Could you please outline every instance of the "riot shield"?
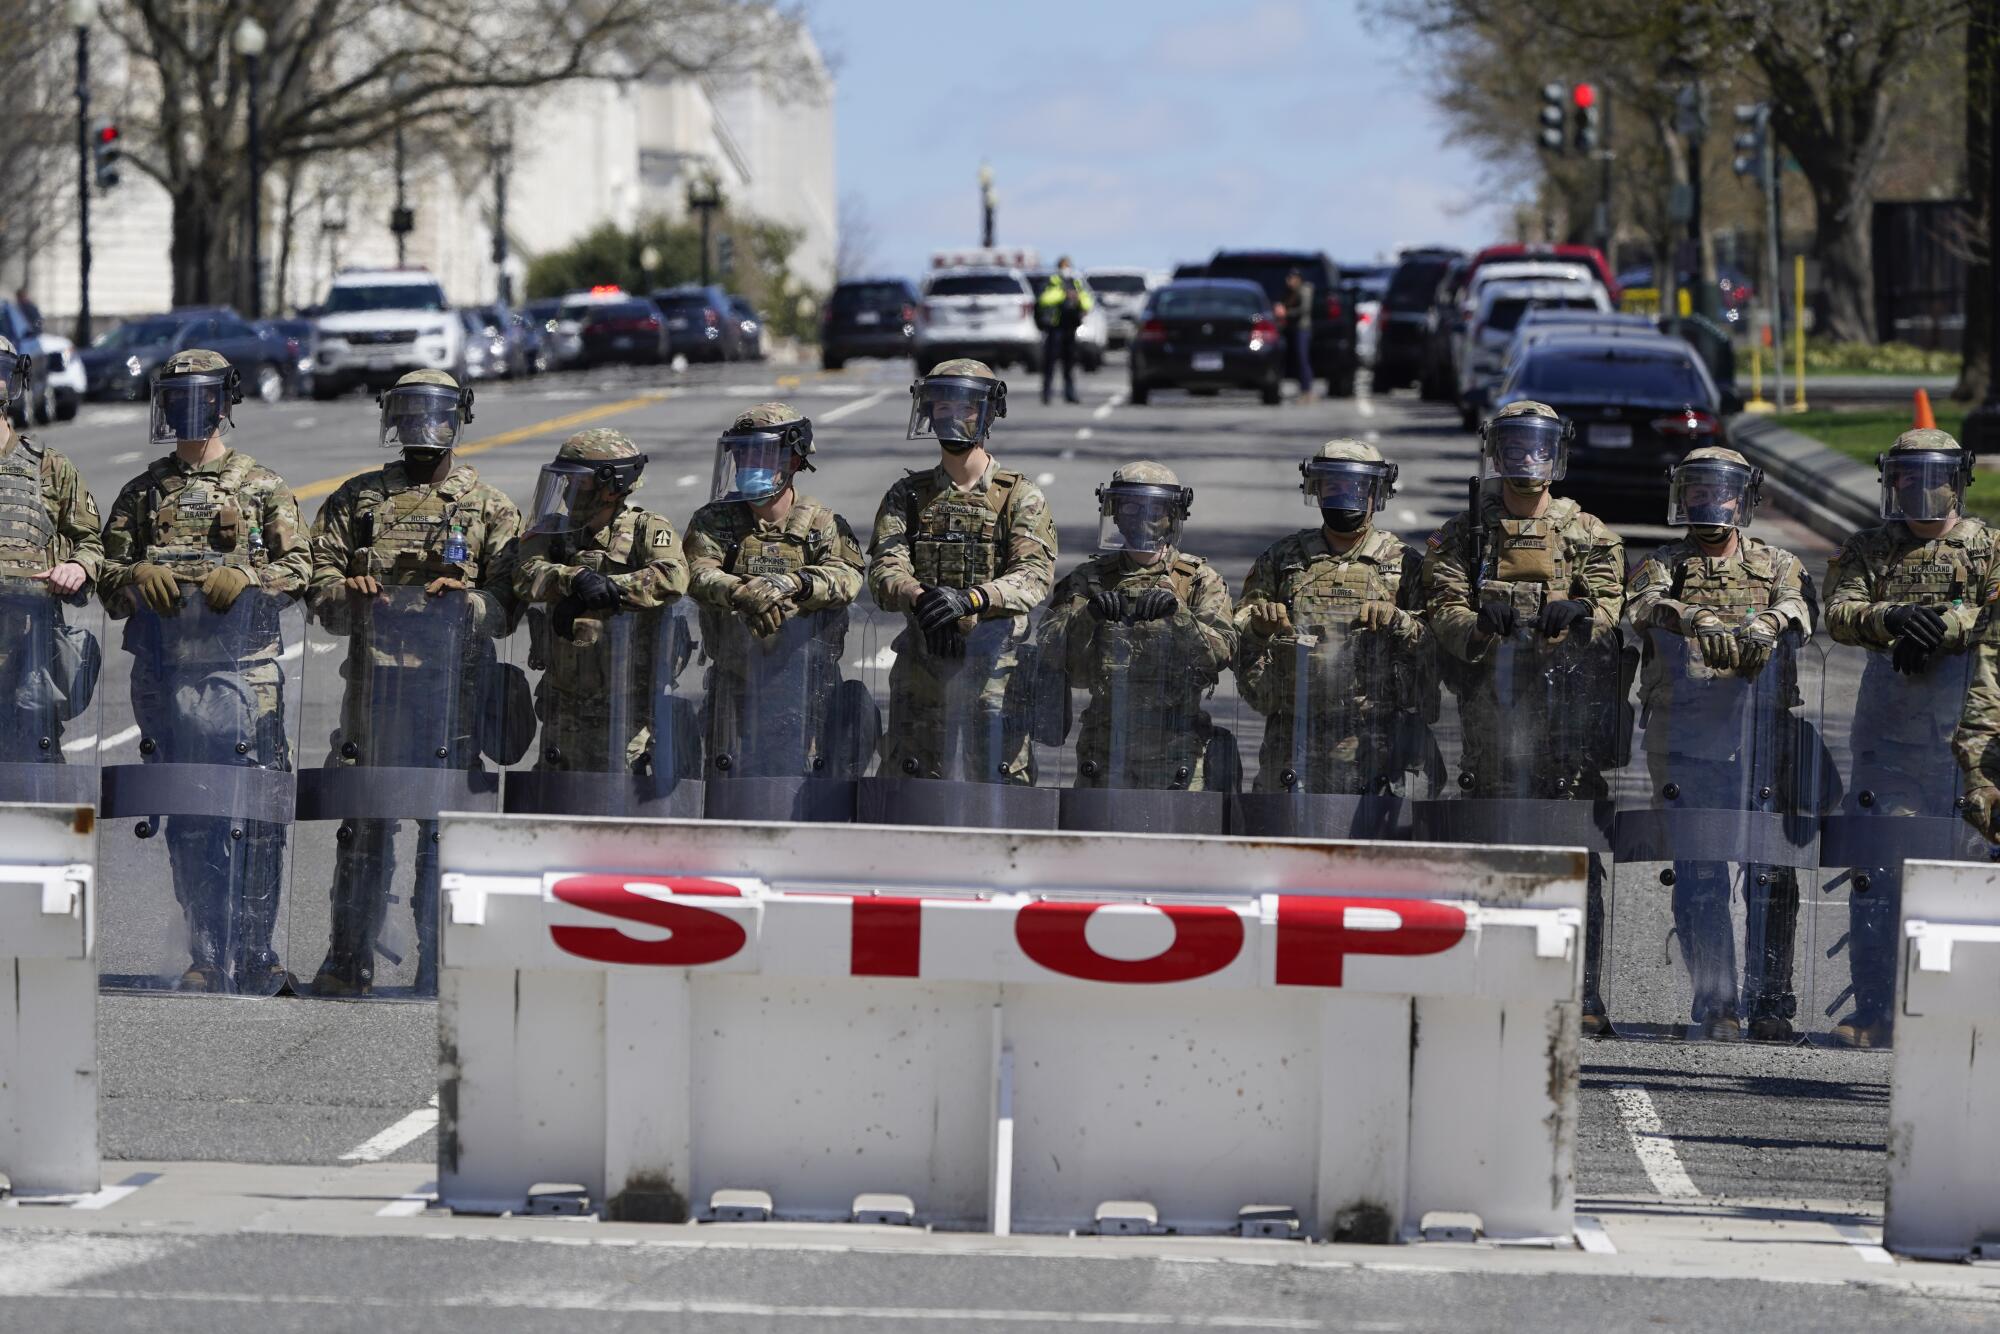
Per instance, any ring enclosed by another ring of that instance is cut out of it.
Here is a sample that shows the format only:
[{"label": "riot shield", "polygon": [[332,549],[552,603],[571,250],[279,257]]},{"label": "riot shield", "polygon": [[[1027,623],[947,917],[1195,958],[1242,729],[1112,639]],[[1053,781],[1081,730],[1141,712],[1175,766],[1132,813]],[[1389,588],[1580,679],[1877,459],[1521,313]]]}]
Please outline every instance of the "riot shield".
[{"label": "riot shield", "polygon": [[101,735],[97,725],[103,637],[101,607],[84,593],[68,600],[54,594],[47,583],[30,579],[0,578],[0,800],[95,806],[98,802]]},{"label": "riot shield", "polygon": [[1892,1035],[1902,863],[1911,858],[1986,861],[1993,850],[1960,816],[1963,777],[1950,748],[1971,676],[1972,654],[1939,652],[1897,671],[1891,651],[1830,644],[1825,649],[1821,712],[1835,764],[1844,778],[1839,804],[1822,822],[1817,890],[1807,896],[1810,979],[1797,1022],[1812,1038],[1849,1046],[1886,1047]]},{"label": "riot shield", "polygon": [[768,638],[756,637],[738,616],[710,612],[704,619],[706,755],[707,815],[717,819],[846,822],[854,819],[854,783],[869,763],[880,734],[879,712],[865,682],[843,679],[842,660],[848,637],[848,609],[839,607],[793,616]]},{"label": "riot shield", "polygon": [[1621,1032],[1637,1035],[1789,1041],[1793,1036],[1800,887],[1816,861],[1817,819],[1833,780],[1817,727],[1818,653],[1790,634],[1780,639],[1768,662],[1753,668],[1706,661],[1698,641],[1655,628],[1645,634],[1641,692],[1644,788],[1629,784],[1616,816],[1611,948],[1606,1000]]},{"label": "riot shield", "polygon": [[130,689],[108,694],[104,714],[98,927],[98,956],[105,985],[251,995],[272,995],[289,987],[284,891],[295,790],[291,748],[298,724],[298,666],[302,611],[293,599],[250,587],[223,612],[211,609],[197,587],[185,584],[177,611],[165,616],[116,596]]},{"label": "riot shield", "polygon": [[1239,648],[1238,685],[1246,705],[1264,718],[1253,790],[1239,798],[1232,832],[1247,836],[1390,839],[1407,830],[1409,798],[1436,798],[1444,780],[1444,763],[1432,728],[1439,715],[1435,673],[1428,649],[1411,650],[1386,633],[1361,630],[1346,616],[1265,640],[1248,640]]},{"label": "riot shield", "polygon": [[491,601],[455,591],[428,598],[419,586],[396,586],[369,598],[337,592],[316,605],[306,681],[305,727],[330,742],[323,763],[299,775],[299,820],[336,824],[331,842],[315,835],[297,858],[292,928],[295,970],[319,997],[424,996],[436,993],[438,876],[437,815],[442,811],[492,811],[499,807],[499,768],[520,758],[533,734],[524,676],[497,653]]},{"label": "riot shield", "polygon": [[968,632],[939,636],[934,647],[910,617],[869,619],[874,645],[868,661],[887,664],[887,708],[876,773],[856,784],[856,818],[861,822],[955,827],[1053,829],[1059,825],[1059,793],[1036,785],[1041,769],[1035,746],[1035,734],[1049,732],[1038,720],[1037,701],[1050,695],[1039,686],[1042,670],[1029,618],[1009,617],[977,621]]},{"label": "riot shield", "polygon": [[1065,667],[1066,646],[1047,634],[1036,646],[1042,691],[1083,691],[1086,700],[1076,723],[1070,785],[1060,791],[1060,825],[1067,830],[1221,835],[1225,827],[1227,797],[1241,784],[1237,765],[1229,760],[1234,738],[1221,729],[1205,704],[1217,680],[1194,665],[1209,658],[1193,627],[1170,620],[1132,623],[1086,617],[1069,623],[1068,633],[1090,636],[1078,659],[1084,667],[1074,676]]},{"label": "riot shield", "polygon": [[694,610],[681,600],[667,608],[630,610],[605,618],[580,617],[567,637],[557,632],[546,607],[530,607],[512,643],[531,676],[538,739],[529,754],[533,764],[507,773],[503,806],[509,813],[695,818],[703,809],[697,705],[676,688],[688,671],[695,647]]}]

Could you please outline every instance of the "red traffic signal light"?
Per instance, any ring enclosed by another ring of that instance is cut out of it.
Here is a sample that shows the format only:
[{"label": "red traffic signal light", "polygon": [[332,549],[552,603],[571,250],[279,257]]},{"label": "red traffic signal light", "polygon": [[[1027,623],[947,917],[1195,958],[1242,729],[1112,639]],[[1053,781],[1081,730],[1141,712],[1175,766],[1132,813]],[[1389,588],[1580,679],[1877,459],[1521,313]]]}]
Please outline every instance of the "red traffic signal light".
[{"label": "red traffic signal light", "polygon": [[108,145],[119,139],[119,131],[115,125],[106,124],[101,126],[97,132],[98,142],[102,145]]},{"label": "red traffic signal light", "polygon": [[1579,83],[1572,89],[1572,102],[1577,109],[1586,110],[1594,106],[1597,98],[1597,93],[1593,84],[1587,83]]}]

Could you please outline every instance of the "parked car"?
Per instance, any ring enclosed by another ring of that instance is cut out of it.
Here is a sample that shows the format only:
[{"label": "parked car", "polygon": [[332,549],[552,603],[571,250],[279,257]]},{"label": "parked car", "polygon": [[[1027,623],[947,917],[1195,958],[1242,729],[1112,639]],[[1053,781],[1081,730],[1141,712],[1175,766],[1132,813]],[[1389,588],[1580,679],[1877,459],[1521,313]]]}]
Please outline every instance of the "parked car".
[{"label": "parked car", "polygon": [[191,348],[207,348],[221,353],[240,372],[245,396],[273,403],[282,398],[296,368],[288,375],[287,341],[277,334],[260,330],[226,307],[189,307],[120,324],[100,337],[81,356],[87,378],[86,393],[89,398],[141,401],[149,397],[151,377],[159,365],[175,352]]},{"label": "parked car", "polygon": [[1609,299],[1615,305],[1620,299],[1622,288],[1601,251],[1595,247],[1577,244],[1504,244],[1485,247],[1473,255],[1460,276],[1461,285],[1468,284],[1489,264],[1541,261],[1565,262],[1585,265],[1605,288]]},{"label": "parked car", "polygon": [[1378,318],[1372,379],[1373,390],[1380,392],[1410,386],[1422,378],[1425,338],[1438,283],[1458,256],[1457,251],[1407,251],[1390,276]]},{"label": "parked car", "polygon": [[542,320],[532,317],[523,309],[509,309],[508,316],[511,336],[519,342],[525,375],[532,377],[550,370],[547,346],[548,337]]},{"label": "parked car", "polygon": [[[1077,362],[1084,372],[1094,372],[1102,367],[1108,342],[1108,317],[1098,296],[1088,279],[1079,273],[1076,279],[1091,297],[1092,307],[1083,317],[1078,326],[1076,340]],[[1031,292],[1038,298],[1053,275],[1053,270],[1036,270],[1025,273]]]},{"label": "parked car", "polygon": [[334,277],[318,323],[320,337],[313,389],[315,399],[333,399],[352,387],[384,388],[411,370],[434,369],[464,377],[466,332],[435,275],[419,268],[345,270]]},{"label": "parked car", "polygon": [[1224,388],[1256,389],[1265,404],[1280,403],[1284,370],[1280,335],[1271,300],[1258,283],[1240,279],[1197,279],[1170,282],[1149,294],[1129,356],[1129,403],[1144,406],[1153,389],[1175,387],[1210,395]]},{"label": "parked car", "polygon": [[1667,469],[1692,448],[1724,442],[1723,398],[1692,346],[1675,337],[1632,331],[1609,337],[1591,334],[1561,335],[1538,339],[1525,348],[1496,393],[1495,408],[1523,398],[1545,402],[1576,424],[1563,488],[1601,516],[1650,523],[1662,523],[1666,511]]},{"label": "parked car", "polygon": [[1106,317],[1106,347],[1123,348],[1131,342],[1148,295],[1157,284],[1151,271],[1139,268],[1091,268],[1085,275]]},{"label": "parked car", "polygon": [[911,353],[918,375],[926,374],[937,363],[956,357],[976,357],[997,368],[1017,364],[1034,373],[1041,367],[1042,333],[1034,322],[1034,297],[1021,270],[1001,268],[961,268],[930,274],[923,294]]},{"label": "parked car", "polygon": [[270,319],[257,322],[259,330],[282,342],[284,347],[286,376],[286,395],[292,397],[305,397],[311,394],[318,339],[317,328],[312,318],[302,317]]},{"label": "parked car", "polygon": [[920,298],[915,286],[902,279],[847,280],[837,284],[822,312],[820,336],[822,369],[838,370],[851,358],[861,356],[901,357],[911,354]]},{"label": "parked car", "polygon": [[1457,341],[1463,330],[1464,318],[1458,302],[1459,284],[1469,261],[1461,258],[1451,261],[1439,278],[1426,319],[1423,356],[1419,375],[1420,395],[1424,401],[1448,402],[1453,400],[1457,384],[1456,357]]},{"label": "parked car", "polygon": [[1176,281],[1207,276],[1207,263],[1191,263],[1179,263],[1172,272],[1170,281]]},{"label": "parked car", "polygon": [[765,359],[764,340],[764,322],[759,314],[746,298],[732,294],[729,298],[731,316],[735,318],[740,336],[741,355],[743,360],[760,361]]},{"label": "parked car", "polygon": [[1494,281],[1482,286],[1477,310],[1467,327],[1461,358],[1460,404],[1464,429],[1474,430],[1483,416],[1506,363],[1508,349],[1523,314],[1535,307],[1550,307],[1610,314],[1610,307],[1601,285],[1588,276],[1570,280]]},{"label": "parked car", "polygon": [[557,369],[575,366],[581,358],[580,323],[566,311],[564,298],[546,298],[529,302],[523,309],[524,317],[535,325],[541,339],[545,369]]},{"label": "parked car", "polygon": [[1596,281],[1594,270],[1580,261],[1544,255],[1522,259],[1488,260],[1475,275],[1470,262],[1448,272],[1440,291],[1435,324],[1438,332],[1433,335],[1431,374],[1436,378],[1426,387],[1425,398],[1463,404],[1462,394],[1467,368],[1464,361],[1466,331],[1478,309],[1480,289],[1496,281],[1537,279],[1584,282]]},{"label": "parked car", "polygon": [[730,315],[730,298],[721,288],[710,285],[677,287],[653,292],[650,297],[662,314],[674,351],[683,354],[691,361],[735,361],[743,356],[743,339],[738,321]]},{"label": "parked car", "polygon": [[1342,281],[1347,300],[1354,306],[1356,321],[1356,352],[1360,364],[1372,367],[1375,360],[1381,307],[1394,266],[1384,265],[1342,265]]},{"label": "parked car", "polygon": [[650,299],[632,298],[621,302],[594,306],[586,314],[580,327],[583,350],[582,365],[589,366],[612,364],[659,364],[666,361],[677,344],[669,333],[666,320],[658,306]]},{"label": "parked car", "polygon": [[1273,303],[1283,302],[1289,271],[1299,269],[1305,282],[1313,287],[1316,302],[1310,344],[1310,363],[1315,378],[1324,379],[1330,396],[1352,397],[1357,374],[1356,317],[1352,305],[1342,295],[1339,268],[1322,252],[1294,251],[1218,251],[1207,266],[1207,277],[1245,278],[1257,283]]},{"label": "parked car", "polygon": [[509,340],[502,329],[483,308],[465,307],[457,312],[465,331],[465,368],[467,381],[508,378],[512,372]]},{"label": "parked car", "polygon": [[[1733,324],[1743,319],[1745,309],[1755,301],[1755,289],[1748,275],[1740,269],[1727,265],[1717,265],[1716,282],[1719,315],[1726,321]],[[1617,282],[1626,288],[1651,288],[1656,286],[1654,269],[1651,264],[1641,264],[1617,274]],[[1691,289],[1697,280],[1692,272],[1680,271],[1676,280],[1681,289]]]}]

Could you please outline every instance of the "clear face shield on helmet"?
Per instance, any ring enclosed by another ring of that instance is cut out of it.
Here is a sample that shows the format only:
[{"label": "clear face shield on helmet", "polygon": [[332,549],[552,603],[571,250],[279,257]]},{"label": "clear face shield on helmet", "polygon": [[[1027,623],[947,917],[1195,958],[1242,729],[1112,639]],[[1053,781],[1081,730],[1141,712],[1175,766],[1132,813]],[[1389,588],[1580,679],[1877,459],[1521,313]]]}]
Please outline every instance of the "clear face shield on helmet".
[{"label": "clear face shield on helmet", "polygon": [[1926,452],[1889,452],[1877,458],[1881,474],[1880,515],[1889,520],[1935,521],[1949,518],[1961,512],[1972,456],[1963,452],[1934,451]]},{"label": "clear face shield on helmet", "polygon": [[419,384],[392,387],[381,396],[380,446],[389,449],[451,450],[458,443],[464,417],[465,400],[462,391],[441,385]]},{"label": "clear face shield on helmet", "polygon": [[641,454],[626,459],[594,461],[558,460],[542,467],[528,515],[527,531],[531,534],[558,534],[590,530],[608,521],[622,501],[637,485],[648,456]]},{"label": "clear face shield on helmet", "polygon": [[229,418],[231,391],[227,378],[220,374],[191,374],[157,380],[152,388],[150,438],[153,444],[170,446],[182,441],[206,440],[219,431],[223,422]]},{"label": "clear face shield on helmet", "polygon": [[1566,472],[1567,446],[1571,429],[1567,420],[1526,414],[1492,419],[1483,429],[1486,475],[1510,481],[1548,483],[1562,479]]},{"label": "clear face shield on helmet", "polygon": [[1001,390],[997,382],[973,377],[920,379],[912,387],[912,407],[907,433],[908,439],[937,438],[942,444],[969,447],[986,440],[995,419],[1005,413]]},{"label": "clear face shield on helmet", "polygon": [[1382,508],[1393,492],[1398,469],[1392,464],[1358,461],[1315,459],[1303,466],[1302,490],[1306,506],[1325,512],[1361,515],[1361,522]]},{"label": "clear face shield on helmet", "polygon": [[0,404],[12,403],[22,397],[26,392],[29,376],[30,359],[27,355],[0,353]]},{"label": "clear face shield on helmet", "polygon": [[803,457],[802,446],[811,443],[810,423],[800,421],[772,427],[726,433],[718,439],[712,480],[711,501],[762,502],[779,494],[789,485],[794,460]]},{"label": "clear face shield on helmet", "polygon": [[1178,486],[1116,482],[1098,488],[1096,494],[1100,509],[1099,550],[1135,553],[1152,553],[1178,547],[1185,517],[1191,508],[1192,490]]},{"label": "clear face shield on helmet", "polygon": [[1680,464],[1671,470],[1667,524],[1698,529],[1743,528],[1751,524],[1761,485],[1761,470],[1719,459],[1703,459]]}]

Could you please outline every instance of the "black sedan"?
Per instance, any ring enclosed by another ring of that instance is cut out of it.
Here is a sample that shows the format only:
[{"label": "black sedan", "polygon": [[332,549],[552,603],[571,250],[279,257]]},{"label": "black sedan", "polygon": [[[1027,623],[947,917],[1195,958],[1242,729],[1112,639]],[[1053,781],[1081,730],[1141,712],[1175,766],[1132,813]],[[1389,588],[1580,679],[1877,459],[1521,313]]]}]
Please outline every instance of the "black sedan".
[{"label": "black sedan", "polygon": [[651,300],[634,299],[595,305],[588,308],[581,325],[582,365],[589,366],[618,363],[629,364],[658,364],[668,359],[670,343],[661,311]]},{"label": "black sedan", "polygon": [[1283,369],[1279,331],[1268,296],[1257,282],[1232,279],[1197,279],[1172,282],[1153,291],[1143,308],[1130,353],[1130,403],[1143,406],[1154,388],[1179,387],[1198,394],[1213,394],[1223,388],[1255,389],[1267,405],[1280,402]]},{"label": "black sedan", "polygon": [[1693,448],[1725,442],[1721,395],[1693,348],[1682,340],[1663,335],[1621,332],[1618,336],[1553,334],[1522,348],[1498,394],[1496,406],[1527,398],[1547,403],[1576,425],[1563,489],[1603,518],[1653,524],[1664,523],[1667,507],[1667,469]]},{"label": "black sedan", "polygon": [[281,336],[252,326],[227,307],[182,308],[164,315],[145,317],[115,326],[80,354],[87,378],[86,395],[93,399],[146,399],[154,369],[176,351],[199,347],[219,352],[239,371],[245,396],[273,403],[283,397],[288,382],[286,342]]}]

